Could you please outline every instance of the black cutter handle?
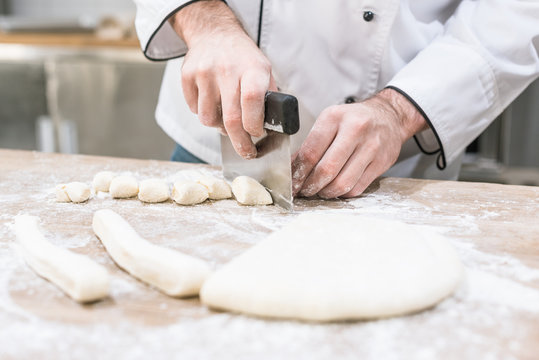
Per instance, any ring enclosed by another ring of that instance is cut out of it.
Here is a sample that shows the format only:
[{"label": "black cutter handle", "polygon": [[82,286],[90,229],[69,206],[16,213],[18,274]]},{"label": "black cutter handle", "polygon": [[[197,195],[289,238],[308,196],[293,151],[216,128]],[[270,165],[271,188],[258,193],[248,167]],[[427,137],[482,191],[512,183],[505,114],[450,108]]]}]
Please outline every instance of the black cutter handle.
[{"label": "black cutter handle", "polygon": [[278,92],[268,91],[265,96],[265,110],[264,127],[267,129],[284,133],[290,135],[297,133],[299,129],[299,122],[298,101],[295,96]]}]

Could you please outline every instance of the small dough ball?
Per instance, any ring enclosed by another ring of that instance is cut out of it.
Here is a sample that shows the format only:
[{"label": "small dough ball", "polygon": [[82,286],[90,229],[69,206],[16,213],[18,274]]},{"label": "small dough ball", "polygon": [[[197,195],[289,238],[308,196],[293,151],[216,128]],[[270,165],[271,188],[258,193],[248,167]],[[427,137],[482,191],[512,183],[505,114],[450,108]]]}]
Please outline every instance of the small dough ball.
[{"label": "small dough ball", "polygon": [[110,184],[109,192],[113,198],[128,198],[136,196],[138,192],[138,182],[134,177],[130,176],[118,176],[113,178]]},{"label": "small dough ball", "polygon": [[55,189],[56,197],[56,201],[59,202],[71,202],[71,200],[68,195],[65,188],[66,188],[66,185],[64,184],[59,184],[61,185],[57,185]]},{"label": "small dough ball", "polygon": [[169,188],[167,184],[163,180],[157,179],[148,179],[140,182],[138,196],[139,200],[150,203],[157,203],[165,201],[169,199]]},{"label": "small dough ball", "polygon": [[87,184],[79,182],[73,182],[65,185],[65,191],[69,197],[71,201],[75,203],[79,203],[87,201],[90,197],[91,193],[90,188]]},{"label": "small dough ball", "polygon": [[96,192],[98,191],[107,192],[109,191],[110,185],[112,180],[115,176],[114,172],[108,171],[102,171],[97,173],[94,177],[93,182],[93,186]]},{"label": "small dough ball", "polygon": [[211,176],[202,176],[197,182],[203,185],[208,189],[209,195],[209,199],[218,200],[231,198],[232,196],[231,189],[227,182],[221,179]]},{"label": "small dough ball", "polygon": [[196,182],[190,181],[179,181],[174,184],[172,192],[172,197],[175,202],[181,205],[192,205],[201,203],[208,199],[209,196],[208,189],[204,186]]},{"label": "small dough ball", "polygon": [[247,176],[240,176],[236,177],[232,183],[232,190],[236,199],[240,204],[247,205],[265,205],[272,204],[273,201],[269,192],[259,182],[252,178]]}]

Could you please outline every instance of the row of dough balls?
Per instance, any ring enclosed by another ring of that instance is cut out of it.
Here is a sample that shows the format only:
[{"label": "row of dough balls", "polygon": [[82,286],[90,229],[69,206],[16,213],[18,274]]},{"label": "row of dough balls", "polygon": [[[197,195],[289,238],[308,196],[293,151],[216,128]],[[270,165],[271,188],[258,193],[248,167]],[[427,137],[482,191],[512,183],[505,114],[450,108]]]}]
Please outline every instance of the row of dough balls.
[{"label": "row of dough balls", "polygon": [[[245,176],[240,176],[234,179],[231,186],[225,181],[212,176],[202,176],[196,181],[183,180],[173,183],[172,194],[170,194],[168,183],[159,179],[152,179],[144,180],[139,183],[133,176],[125,175],[118,176],[111,171],[101,171],[94,176],[93,185],[95,191],[109,192],[113,198],[129,198],[137,196],[140,201],[148,203],[157,203],[166,201],[171,198],[180,205],[192,205],[202,203],[208,199],[218,200],[231,198],[233,193],[239,203],[245,205],[268,205],[273,203],[271,196],[263,186],[253,178]],[[87,201],[91,195],[90,187],[86,183],[76,182],[56,186],[56,201],[61,202],[71,202],[78,203]]]}]

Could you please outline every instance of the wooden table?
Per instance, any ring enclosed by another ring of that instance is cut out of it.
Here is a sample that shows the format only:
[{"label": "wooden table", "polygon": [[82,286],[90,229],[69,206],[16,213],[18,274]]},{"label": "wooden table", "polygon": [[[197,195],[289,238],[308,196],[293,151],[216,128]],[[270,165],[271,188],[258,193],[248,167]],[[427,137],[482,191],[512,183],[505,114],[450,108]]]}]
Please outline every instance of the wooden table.
[{"label": "wooden table", "polygon": [[[209,202],[193,207],[183,207],[170,202],[159,204],[141,204],[137,199],[115,200],[101,194],[82,204],[55,203],[54,188],[56,184],[74,181],[90,182],[95,173],[104,169],[131,173],[140,179],[158,176],[172,182],[180,170],[196,170],[208,173],[219,173],[215,168],[176,163],[0,150],[0,359],[119,359],[173,359],[267,359],[284,358],[303,359],[512,359],[538,359],[539,353],[539,188],[488,184],[388,178],[376,182],[359,198],[344,201],[296,200],[296,214],[287,214],[274,207],[242,207],[233,200]],[[195,298],[180,300],[168,297],[134,279],[116,267],[91,230],[92,213],[100,208],[110,208],[124,216],[142,236],[150,241],[205,259],[216,269],[301,213],[310,211],[353,213],[434,227],[451,240],[467,269],[466,279],[455,295],[432,309],[414,315],[377,321],[322,324],[258,319],[240,315],[209,311]],[[72,301],[53,285],[35,274],[19,257],[11,225],[16,214],[38,215],[50,241],[75,252],[86,254],[107,267],[112,277],[111,298],[84,307]]]}]

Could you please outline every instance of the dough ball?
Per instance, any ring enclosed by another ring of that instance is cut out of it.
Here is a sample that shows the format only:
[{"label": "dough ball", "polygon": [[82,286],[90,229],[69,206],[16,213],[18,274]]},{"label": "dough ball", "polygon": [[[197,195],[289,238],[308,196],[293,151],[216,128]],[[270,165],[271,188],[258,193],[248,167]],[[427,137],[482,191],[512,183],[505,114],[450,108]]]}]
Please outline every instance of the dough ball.
[{"label": "dough ball", "polygon": [[208,189],[204,186],[198,183],[191,181],[179,181],[174,184],[172,192],[172,197],[175,202],[181,205],[192,205],[201,203],[208,199],[209,196]]},{"label": "dough ball", "polygon": [[75,203],[79,203],[87,201],[90,197],[91,193],[90,188],[87,184],[79,182],[73,182],[65,185],[65,191],[69,197],[71,201]]},{"label": "dough ball", "polygon": [[94,177],[93,182],[93,186],[96,192],[98,191],[107,192],[109,191],[110,185],[112,180],[115,176],[114,172],[108,171],[102,171],[97,173]]},{"label": "dough ball", "polygon": [[139,200],[150,203],[157,203],[165,201],[169,199],[169,188],[167,184],[163,180],[157,179],[148,179],[140,182],[138,196]]},{"label": "dough ball", "polygon": [[113,198],[128,198],[136,196],[138,192],[138,182],[134,177],[130,176],[118,176],[113,178],[110,184],[110,190],[109,188],[110,193]]},{"label": "dough ball", "polygon": [[247,205],[265,205],[272,204],[273,201],[269,192],[259,182],[252,178],[247,176],[240,176],[236,177],[232,183],[232,190],[237,200],[240,204]]},{"label": "dough ball", "polygon": [[227,199],[232,197],[231,189],[227,182],[221,179],[211,176],[202,176],[197,182],[205,186],[208,190],[209,195],[209,199],[218,200],[223,199]]},{"label": "dough ball", "polygon": [[61,185],[57,185],[55,189],[56,199],[57,202],[71,202],[71,200],[68,195],[65,188],[66,188],[66,185],[64,184],[59,184]]}]

